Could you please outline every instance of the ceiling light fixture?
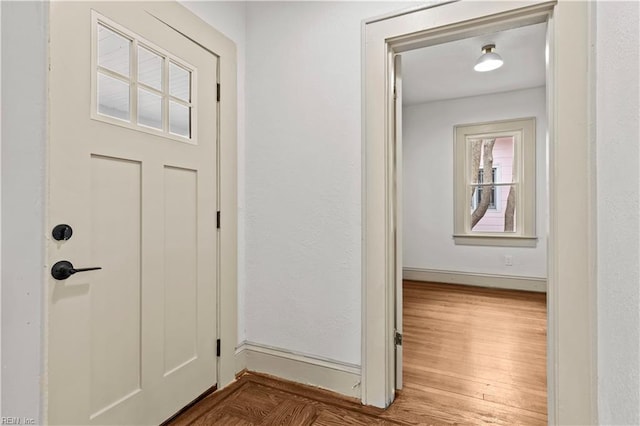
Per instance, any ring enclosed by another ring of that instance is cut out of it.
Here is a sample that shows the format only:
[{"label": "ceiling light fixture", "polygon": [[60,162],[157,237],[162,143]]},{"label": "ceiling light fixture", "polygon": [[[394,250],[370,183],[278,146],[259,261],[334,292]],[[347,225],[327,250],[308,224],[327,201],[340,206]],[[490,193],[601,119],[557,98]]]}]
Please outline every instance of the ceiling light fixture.
[{"label": "ceiling light fixture", "polygon": [[482,72],[491,71],[500,68],[503,64],[503,60],[499,54],[495,53],[495,44],[488,44],[482,47],[482,54],[474,66],[474,70],[478,72]]}]

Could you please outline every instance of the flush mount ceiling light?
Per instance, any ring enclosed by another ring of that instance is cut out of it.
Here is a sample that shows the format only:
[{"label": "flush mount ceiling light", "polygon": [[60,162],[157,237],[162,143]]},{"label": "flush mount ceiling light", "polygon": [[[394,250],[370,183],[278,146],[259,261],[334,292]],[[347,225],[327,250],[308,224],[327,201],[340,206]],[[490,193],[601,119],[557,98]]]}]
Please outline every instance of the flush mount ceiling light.
[{"label": "flush mount ceiling light", "polygon": [[499,68],[503,65],[503,61],[500,55],[495,52],[495,44],[489,44],[482,47],[482,51],[483,53],[474,66],[474,70],[478,72],[482,72],[491,71]]}]

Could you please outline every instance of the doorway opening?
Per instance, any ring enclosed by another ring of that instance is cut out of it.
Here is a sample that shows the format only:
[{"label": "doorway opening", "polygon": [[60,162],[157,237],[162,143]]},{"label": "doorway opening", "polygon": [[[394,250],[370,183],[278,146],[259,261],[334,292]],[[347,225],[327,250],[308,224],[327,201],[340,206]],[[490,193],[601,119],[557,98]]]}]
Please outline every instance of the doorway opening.
[{"label": "doorway opening", "polygon": [[[487,413],[491,413],[491,421],[547,423],[546,362],[547,172],[547,120],[545,51],[548,25],[543,22],[444,43],[402,53],[396,60],[397,103],[403,114],[396,114],[397,153],[396,168],[396,202],[398,210],[396,254],[404,281],[397,293],[404,301],[395,308],[402,311],[402,338],[403,364],[396,377],[396,385],[403,388],[402,398],[419,398],[429,412],[443,411],[441,420],[467,422],[487,421]],[[491,71],[477,71],[473,66],[487,58],[481,49],[489,44],[503,65]]]},{"label": "doorway opening", "polygon": [[[547,386],[549,423],[592,423],[596,417],[595,339],[593,294],[595,290],[591,262],[595,249],[595,228],[589,202],[595,189],[591,183],[592,159],[589,148],[589,93],[588,63],[591,32],[588,4],[534,1],[526,4],[457,2],[434,5],[366,21],[363,26],[364,74],[363,273],[363,326],[362,399],[365,404],[386,407],[394,400],[402,361],[402,313],[400,291],[402,256],[398,209],[396,182],[402,179],[398,167],[397,116],[403,111],[396,107],[394,88],[397,78],[394,63],[398,54],[422,48],[547,22],[549,28],[545,58],[548,62],[547,79],[547,99],[549,136],[547,161],[549,197],[549,219],[547,268]],[[486,243],[485,235],[474,235],[470,209],[484,203],[481,198],[474,203],[458,203],[459,218],[455,218],[456,240],[469,244],[473,241]],[[524,204],[516,204],[515,231],[523,247],[530,246],[532,237]],[[475,176],[476,191],[482,185],[494,186],[493,173],[483,173],[483,183],[465,167],[468,176]],[[502,129],[515,140],[525,135],[514,136],[509,129]],[[466,133],[456,131],[466,141]],[[458,123],[480,126],[484,123]]]}]

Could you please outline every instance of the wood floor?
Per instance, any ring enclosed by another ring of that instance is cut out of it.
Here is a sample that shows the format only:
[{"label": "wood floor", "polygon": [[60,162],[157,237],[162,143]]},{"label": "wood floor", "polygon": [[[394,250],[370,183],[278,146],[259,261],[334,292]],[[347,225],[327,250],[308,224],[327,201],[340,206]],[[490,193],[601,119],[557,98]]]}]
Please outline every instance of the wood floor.
[{"label": "wood floor", "polygon": [[542,425],[547,424],[546,405],[546,298],[544,294],[427,283],[404,282],[404,388],[389,409],[381,410],[360,405],[358,401],[344,398],[332,393],[253,373],[243,374],[236,383],[206,398],[172,421],[171,425],[415,425],[465,424]]},{"label": "wood floor", "polygon": [[437,418],[433,421],[469,424],[546,424],[546,294],[448,285],[405,282],[403,302],[404,337],[403,341],[404,359],[404,391],[391,411],[404,408],[408,411],[423,412]]}]

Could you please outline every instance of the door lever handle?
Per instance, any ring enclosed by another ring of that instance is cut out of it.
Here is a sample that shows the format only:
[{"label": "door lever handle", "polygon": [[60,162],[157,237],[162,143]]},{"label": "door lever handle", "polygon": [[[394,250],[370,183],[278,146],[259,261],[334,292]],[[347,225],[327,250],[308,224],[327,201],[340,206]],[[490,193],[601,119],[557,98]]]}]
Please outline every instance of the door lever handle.
[{"label": "door lever handle", "polygon": [[82,272],[94,270],[98,270],[103,269],[100,267],[74,268],[72,263],[68,261],[59,261],[54,264],[51,269],[51,274],[55,280],[64,280],[68,278],[72,275],[78,272]]}]

